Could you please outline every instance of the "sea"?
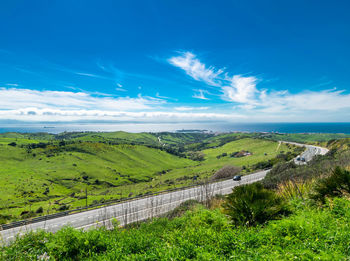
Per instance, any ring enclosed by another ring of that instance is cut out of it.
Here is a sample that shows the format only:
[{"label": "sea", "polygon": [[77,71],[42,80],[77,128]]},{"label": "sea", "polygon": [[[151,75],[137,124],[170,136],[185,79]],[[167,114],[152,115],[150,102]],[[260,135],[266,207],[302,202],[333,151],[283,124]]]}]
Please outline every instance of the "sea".
[{"label": "sea", "polygon": [[80,132],[84,131],[105,132],[119,131],[134,132],[154,132],[171,131],[169,132],[192,130],[200,130],[210,132],[264,132],[287,133],[339,133],[350,134],[350,122],[334,123],[280,123],[234,123],[216,122],[214,123],[131,123],[116,124],[106,123],[93,124],[89,123],[75,124],[70,123],[64,124],[60,123],[38,124],[0,124],[0,133],[11,132],[31,133],[40,132],[46,132],[55,134],[65,132]]}]

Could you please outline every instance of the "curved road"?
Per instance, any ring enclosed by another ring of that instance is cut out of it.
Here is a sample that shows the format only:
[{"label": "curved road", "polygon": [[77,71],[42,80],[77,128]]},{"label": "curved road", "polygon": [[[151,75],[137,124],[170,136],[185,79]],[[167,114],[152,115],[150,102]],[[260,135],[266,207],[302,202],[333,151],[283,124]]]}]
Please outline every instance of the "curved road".
[{"label": "curved road", "polygon": [[[164,214],[172,210],[183,202],[192,199],[202,201],[211,197],[216,194],[229,194],[235,186],[252,183],[263,179],[269,170],[265,170],[242,177],[241,181],[227,180],[168,193],[130,201],[114,205],[57,218],[0,231],[0,240],[4,244],[11,242],[16,236],[20,236],[29,231],[34,231],[40,229],[52,232],[56,232],[64,226],[69,225],[76,228],[85,229],[94,227],[105,226],[110,229],[116,224],[115,219],[121,225],[125,225],[131,223],[148,219]],[[305,146],[306,150],[302,153],[301,157],[305,158],[305,162],[309,161],[316,155],[325,155],[329,150],[320,147],[289,142],[288,143],[299,146]]]},{"label": "curved road", "polygon": [[[306,149],[301,155],[294,159],[295,163],[300,165],[305,164],[309,161],[316,155],[325,155],[329,150],[326,148],[316,146],[312,145],[303,144],[292,142],[283,142],[282,140],[282,143],[286,143],[294,145],[299,146],[305,147]],[[305,161],[301,160],[304,159]],[[298,159],[299,157],[299,161]]]}]

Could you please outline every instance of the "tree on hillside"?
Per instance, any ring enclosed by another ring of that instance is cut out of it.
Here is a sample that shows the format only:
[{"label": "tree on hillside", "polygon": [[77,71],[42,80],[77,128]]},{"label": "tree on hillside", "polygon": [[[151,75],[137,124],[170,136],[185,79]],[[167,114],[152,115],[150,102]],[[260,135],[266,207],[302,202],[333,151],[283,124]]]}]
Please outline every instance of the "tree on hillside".
[{"label": "tree on hillside", "polygon": [[211,178],[211,180],[217,180],[226,178],[230,178],[240,173],[241,169],[242,168],[235,166],[231,165],[227,165],[215,172],[215,173]]}]

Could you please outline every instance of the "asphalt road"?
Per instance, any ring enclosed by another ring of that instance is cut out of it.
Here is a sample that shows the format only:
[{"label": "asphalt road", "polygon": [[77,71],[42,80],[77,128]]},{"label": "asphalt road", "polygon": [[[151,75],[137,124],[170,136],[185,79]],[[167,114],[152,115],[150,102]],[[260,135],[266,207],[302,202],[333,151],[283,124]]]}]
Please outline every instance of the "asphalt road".
[{"label": "asphalt road", "polygon": [[[264,170],[253,174],[247,175],[242,177],[241,181],[227,180],[182,190],[135,200],[83,212],[23,226],[0,231],[0,240],[4,245],[29,231],[34,231],[40,229],[52,232],[56,232],[64,226],[71,226],[80,229],[87,229],[95,227],[104,226],[111,228],[116,224],[115,220],[122,226],[127,224],[152,218],[166,213],[172,210],[183,202],[192,199],[200,201],[207,199],[216,194],[229,194],[235,186],[252,183],[263,179],[269,170]],[[300,146],[305,146],[306,150],[301,156],[307,161],[311,160],[314,155],[324,155],[328,150],[320,147],[291,143]]]},{"label": "asphalt road", "polygon": [[[305,147],[305,151],[298,157],[294,159],[294,161],[295,163],[300,165],[305,164],[309,161],[316,155],[325,155],[329,150],[326,148],[310,145],[305,145],[293,142],[282,142],[292,144],[297,146],[301,146]],[[305,161],[301,160],[304,159]],[[297,159],[299,158],[299,160]]]}]

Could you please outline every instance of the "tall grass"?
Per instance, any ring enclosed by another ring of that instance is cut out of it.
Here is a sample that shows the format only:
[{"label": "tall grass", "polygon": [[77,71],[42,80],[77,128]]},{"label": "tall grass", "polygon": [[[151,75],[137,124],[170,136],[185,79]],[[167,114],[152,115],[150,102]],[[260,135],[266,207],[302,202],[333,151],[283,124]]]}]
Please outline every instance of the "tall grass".
[{"label": "tall grass", "polygon": [[276,190],[277,194],[287,200],[294,199],[299,199],[297,198],[305,199],[312,190],[315,181],[316,180],[313,179],[309,180],[290,180],[284,181],[284,182],[277,185],[277,189]]}]

